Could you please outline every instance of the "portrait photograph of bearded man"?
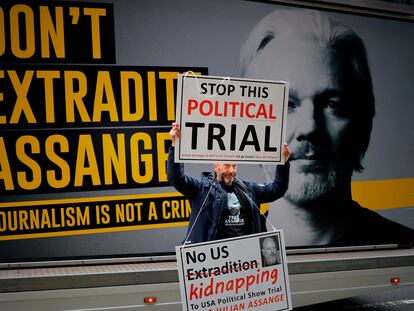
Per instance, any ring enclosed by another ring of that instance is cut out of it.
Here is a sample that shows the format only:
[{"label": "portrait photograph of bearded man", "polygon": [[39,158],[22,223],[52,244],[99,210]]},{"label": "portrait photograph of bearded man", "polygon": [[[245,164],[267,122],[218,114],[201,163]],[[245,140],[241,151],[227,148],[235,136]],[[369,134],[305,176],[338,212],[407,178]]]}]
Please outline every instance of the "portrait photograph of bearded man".
[{"label": "portrait photograph of bearded man", "polygon": [[289,186],[285,196],[277,201],[268,211],[269,221],[276,227],[284,229],[287,246],[333,246],[366,245],[396,243],[401,244],[411,243],[414,237],[412,229],[390,220],[369,209],[363,207],[352,199],[351,188],[352,174],[363,170],[362,161],[369,144],[373,121],[375,114],[375,102],[372,80],[364,42],[352,29],[319,11],[280,9],[272,12],[259,21],[246,38],[240,51],[241,75],[246,78],[284,80],[290,82],[287,134],[286,140],[291,150]]},{"label": "portrait photograph of bearded man", "polygon": [[260,238],[259,243],[260,241],[261,248],[262,266],[265,267],[280,264],[281,262],[281,256],[279,243],[276,236],[265,236],[267,237]]}]

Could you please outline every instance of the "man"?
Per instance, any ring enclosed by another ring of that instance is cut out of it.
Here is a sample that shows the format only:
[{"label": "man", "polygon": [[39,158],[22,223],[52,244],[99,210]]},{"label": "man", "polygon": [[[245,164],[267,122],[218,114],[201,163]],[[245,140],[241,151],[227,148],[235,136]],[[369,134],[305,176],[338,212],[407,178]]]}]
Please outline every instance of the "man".
[{"label": "man", "polygon": [[263,267],[265,267],[278,264],[281,262],[280,255],[280,251],[278,246],[274,238],[270,237],[264,237],[266,238],[262,238],[261,244],[262,262]]},{"label": "man", "polygon": [[[263,185],[241,180],[236,178],[237,164],[221,164],[217,163],[213,165],[215,178],[195,178],[185,173],[183,164],[174,162],[174,153],[175,139],[181,136],[180,128],[174,122],[170,132],[171,144],[167,165],[167,175],[169,183],[189,199],[192,209],[185,243],[194,243],[245,235],[267,231],[259,211],[259,204],[273,201],[283,196],[287,188],[289,173],[289,164],[278,165],[274,181]],[[290,152],[286,144],[283,153],[286,162],[289,158]]]},{"label": "man", "polygon": [[336,21],[316,11],[304,10],[277,10],[264,17],[254,28],[246,39],[241,49],[241,63],[242,75],[249,78],[283,80],[290,82],[290,89],[287,131],[287,141],[292,151],[290,166],[290,179],[288,189],[283,199],[276,202],[276,206],[270,210],[270,220],[276,227],[284,229],[287,245],[292,246],[323,245],[334,246],[363,244],[408,243],[413,241],[413,230],[388,220],[354,202],[351,196],[351,178],[354,170],[358,171],[362,170],[361,161],[369,143],[373,117],[375,112],[373,90],[370,73],[363,41],[350,29]]}]

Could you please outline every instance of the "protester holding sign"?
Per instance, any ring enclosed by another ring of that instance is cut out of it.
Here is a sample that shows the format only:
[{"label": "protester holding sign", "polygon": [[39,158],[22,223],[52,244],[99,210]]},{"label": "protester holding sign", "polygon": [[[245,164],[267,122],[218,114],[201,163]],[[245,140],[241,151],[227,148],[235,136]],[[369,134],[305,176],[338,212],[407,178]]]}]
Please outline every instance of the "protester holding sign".
[{"label": "protester holding sign", "polygon": [[287,145],[284,146],[283,154],[285,161],[285,165],[278,165],[275,178],[272,182],[260,185],[256,183],[244,181],[236,178],[237,164],[214,163],[215,178],[208,177],[196,178],[184,173],[183,163],[174,163],[174,154],[175,138],[182,136],[178,124],[173,123],[170,135],[172,142],[169,152],[167,167],[167,174],[168,180],[178,191],[186,196],[191,201],[192,211],[190,218],[186,242],[191,243],[208,241],[233,237],[266,231],[265,227],[261,222],[259,205],[281,198],[284,194],[287,188],[289,176],[289,165],[287,161],[290,155],[290,151]]}]

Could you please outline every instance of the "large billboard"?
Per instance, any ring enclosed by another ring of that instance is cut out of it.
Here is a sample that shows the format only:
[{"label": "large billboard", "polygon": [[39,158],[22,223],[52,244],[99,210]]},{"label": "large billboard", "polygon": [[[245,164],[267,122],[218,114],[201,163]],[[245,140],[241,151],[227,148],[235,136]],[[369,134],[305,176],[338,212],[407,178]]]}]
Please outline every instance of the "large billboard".
[{"label": "large billboard", "polygon": [[[225,76],[290,82],[286,138],[291,151],[289,188],[285,197],[261,207],[274,227],[283,229],[287,247],[320,247],[374,244],[405,244],[413,241],[414,217],[414,130],[413,117],[414,43],[414,24],[407,21],[319,10],[256,1],[182,0],[119,0],[113,1],[6,1],[0,5],[0,262],[8,261],[169,254],[184,240],[191,208],[189,201],[167,183],[166,162],[170,143],[168,133],[175,118],[177,75],[191,71],[198,75]],[[239,165],[238,177],[260,183],[272,180],[275,166],[263,164]],[[186,172],[196,177],[213,168],[207,164],[185,164]]]}]

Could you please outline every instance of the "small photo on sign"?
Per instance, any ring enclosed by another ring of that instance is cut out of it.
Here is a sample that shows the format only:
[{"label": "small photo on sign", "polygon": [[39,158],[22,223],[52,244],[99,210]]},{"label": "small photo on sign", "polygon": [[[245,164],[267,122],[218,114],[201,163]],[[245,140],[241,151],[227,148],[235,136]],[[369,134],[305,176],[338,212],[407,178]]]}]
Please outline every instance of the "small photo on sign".
[{"label": "small photo on sign", "polygon": [[262,265],[264,267],[280,264],[281,262],[280,246],[276,236],[265,236],[267,237],[260,238],[259,242],[260,242],[261,251]]}]

